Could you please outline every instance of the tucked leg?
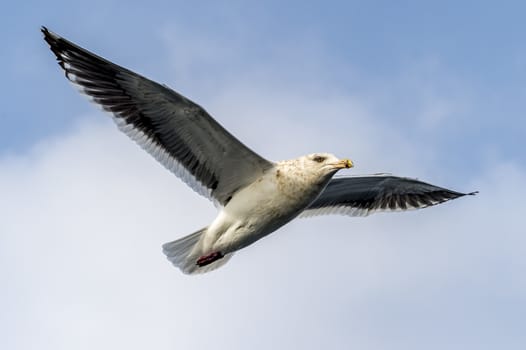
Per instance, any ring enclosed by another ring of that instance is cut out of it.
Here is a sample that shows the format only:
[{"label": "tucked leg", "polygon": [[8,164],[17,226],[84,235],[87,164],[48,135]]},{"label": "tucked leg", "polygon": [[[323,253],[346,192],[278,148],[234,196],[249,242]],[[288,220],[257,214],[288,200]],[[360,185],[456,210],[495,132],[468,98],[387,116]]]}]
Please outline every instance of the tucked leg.
[{"label": "tucked leg", "polygon": [[215,252],[201,257],[196,261],[196,265],[200,266],[200,267],[208,265],[224,257],[224,255],[220,252]]}]

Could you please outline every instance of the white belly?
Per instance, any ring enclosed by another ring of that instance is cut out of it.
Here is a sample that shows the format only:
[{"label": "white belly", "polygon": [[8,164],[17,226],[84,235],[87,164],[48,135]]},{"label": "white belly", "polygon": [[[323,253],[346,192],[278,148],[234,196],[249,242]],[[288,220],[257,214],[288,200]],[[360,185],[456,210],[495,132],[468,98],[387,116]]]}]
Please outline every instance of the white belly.
[{"label": "white belly", "polygon": [[258,181],[237,193],[220,213],[208,229],[206,246],[218,251],[226,253],[240,249],[271,233],[300,214],[321,191],[324,186],[313,186],[302,181],[298,181],[296,177],[287,178],[283,176],[277,176],[275,171],[268,173]]}]

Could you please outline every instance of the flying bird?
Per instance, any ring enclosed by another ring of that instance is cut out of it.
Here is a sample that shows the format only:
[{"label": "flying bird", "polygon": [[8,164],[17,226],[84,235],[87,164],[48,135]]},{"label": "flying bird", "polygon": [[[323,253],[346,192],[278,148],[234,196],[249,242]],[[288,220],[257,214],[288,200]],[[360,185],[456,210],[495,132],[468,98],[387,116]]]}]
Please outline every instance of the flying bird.
[{"label": "flying bird", "polygon": [[110,113],[118,128],[193,189],[213,202],[219,209],[217,217],[206,227],[184,237],[163,245],[163,251],[171,263],[187,274],[196,274],[213,270],[225,264],[237,250],[244,248],[276,230],[296,217],[335,213],[353,216],[364,216],[379,211],[397,211],[423,208],[474,193],[462,193],[439,187],[414,179],[385,175],[333,177],[339,170],[354,167],[350,159],[340,159],[329,153],[315,153],[289,160],[272,162],[255,153],[226,130],[200,106],[173,90],[94,54],[42,27],[44,37],[65,73],[66,77],[97,104]]}]

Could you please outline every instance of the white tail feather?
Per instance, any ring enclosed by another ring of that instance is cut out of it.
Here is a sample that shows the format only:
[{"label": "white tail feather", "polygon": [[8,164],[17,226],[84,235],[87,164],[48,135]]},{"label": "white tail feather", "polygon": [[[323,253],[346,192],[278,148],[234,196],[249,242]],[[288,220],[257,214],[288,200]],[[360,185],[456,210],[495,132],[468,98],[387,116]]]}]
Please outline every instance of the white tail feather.
[{"label": "white tail feather", "polygon": [[163,252],[171,263],[175,266],[181,269],[182,272],[186,274],[196,274],[208,272],[218,268],[225,264],[231,257],[233,253],[226,254],[224,257],[206,266],[199,266],[195,263],[199,257],[205,255],[201,248],[199,243],[202,236],[206,231],[206,227],[196,232],[174,241],[166,243],[162,246]]}]

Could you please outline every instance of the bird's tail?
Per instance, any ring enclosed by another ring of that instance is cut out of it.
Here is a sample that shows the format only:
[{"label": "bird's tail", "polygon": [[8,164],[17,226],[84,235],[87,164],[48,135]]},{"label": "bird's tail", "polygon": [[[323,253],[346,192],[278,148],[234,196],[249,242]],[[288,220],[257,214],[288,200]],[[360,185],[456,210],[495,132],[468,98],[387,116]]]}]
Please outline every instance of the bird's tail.
[{"label": "bird's tail", "polygon": [[227,254],[220,259],[204,266],[199,266],[196,261],[207,252],[202,251],[200,242],[201,238],[208,228],[206,226],[205,228],[179,239],[171,242],[166,243],[162,246],[163,252],[171,263],[175,266],[181,269],[182,272],[186,274],[195,274],[204,273],[218,268],[225,264],[231,257],[234,253]]}]

